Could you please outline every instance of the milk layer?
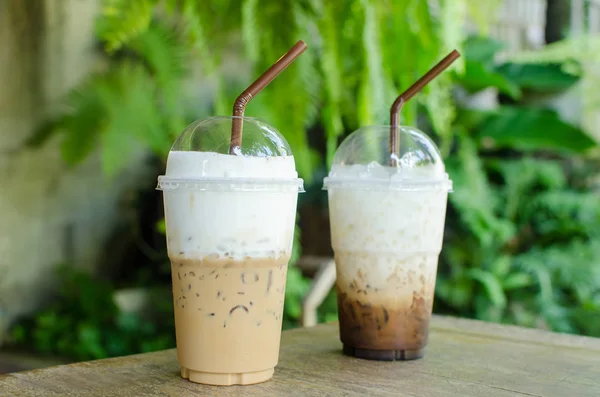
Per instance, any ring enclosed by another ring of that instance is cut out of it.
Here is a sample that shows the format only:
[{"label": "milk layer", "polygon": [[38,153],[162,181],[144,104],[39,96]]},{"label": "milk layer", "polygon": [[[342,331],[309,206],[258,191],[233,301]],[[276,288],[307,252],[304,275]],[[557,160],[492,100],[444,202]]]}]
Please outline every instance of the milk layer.
[{"label": "milk layer", "polygon": [[296,185],[290,185],[289,181],[297,178],[293,156],[281,157],[247,157],[205,152],[190,152],[172,151],[169,155],[166,173],[168,177],[195,180],[227,178],[228,184],[256,179],[282,180],[289,183],[278,186],[270,183],[268,191],[251,191],[256,188],[246,184],[243,191],[218,189],[218,184],[206,186],[205,191],[182,188],[164,191],[168,251],[171,258],[184,259],[196,259],[209,258],[213,260],[228,258],[239,260],[251,258],[276,258],[289,255],[292,246],[298,190]]},{"label": "milk layer", "polygon": [[[348,294],[348,298],[385,305],[395,310],[411,304],[416,294],[427,298],[433,294],[438,256],[442,245],[447,197],[447,189],[433,189],[409,190],[391,189],[385,185],[375,183],[368,188],[345,188],[343,184],[330,184],[328,188],[332,244],[336,258],[338,291]],[[392,168],[380,166],[374,178],[369,166],[354,165],[349,167],[337,166],[330,175],[342,175],[346,181],[375,179],[379,182],[389,182],[399,177]],[[427,175],[426,169],[419,169],[415,177]]]}]

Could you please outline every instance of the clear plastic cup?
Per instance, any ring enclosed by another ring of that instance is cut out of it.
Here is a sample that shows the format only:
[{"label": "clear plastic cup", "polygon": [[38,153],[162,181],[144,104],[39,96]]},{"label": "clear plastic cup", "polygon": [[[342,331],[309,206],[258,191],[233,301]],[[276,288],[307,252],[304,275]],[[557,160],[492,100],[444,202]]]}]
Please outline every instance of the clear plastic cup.
[{"label": "clear plastic cup", "polygon": [[298,178],[289,144],[277,130],[256,119],[243,118],[243,144],[234,156],[229,154],[232,117],[215,117],[193,123],[187,127],[175,142],[168,157],[166,175],[158,177],[158,189],[163,189],[168,253],[171,263],[178,361],[182,367],[181,376],[194,382],[217,385],[250,384],[262,382],[271,378],[278,360],[287,269],[292,250],[298,191],[303,191],[303,180]]},{"label": "clear plastic cup", "polygon": [[452,187],[437,147],[425,134],[414,128],[400,127],[398,134],[400,151],[394,155],[397,165],[390,167],[390,126],[372,126],[359,129],[346,138],[336,152],[331,171],[324,181],[324,188],[328,190],[332,245],[335,254],[340,337],[346,354],[362,358],[378,360],[403,360],[419,358],[424,354],[433,302],[438,258],[442,246],[447,196]]}]

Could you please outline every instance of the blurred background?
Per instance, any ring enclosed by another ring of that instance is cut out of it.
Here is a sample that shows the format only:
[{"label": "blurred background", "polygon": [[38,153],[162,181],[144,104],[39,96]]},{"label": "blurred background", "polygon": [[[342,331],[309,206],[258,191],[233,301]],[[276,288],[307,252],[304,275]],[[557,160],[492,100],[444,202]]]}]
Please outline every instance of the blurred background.
[{"label": "blurred background", "polygon": [[[449,198],[444,247],[440,258],[434,312],[582,335],[600,336],[600,158],[597,147],[600,136],[600,0],[89,0],[0,0],[0,351],[0,373],[60,363],[109,357],[175,347],[169,267],[166,252],[161,194],[155,188],[173,140],[193,120],[214,115],[229,115],[235,97],[300,38],[310,49],[248,105],[245,115],[257,117],[278,128],[290,143],[308,192],[300,195],[295,250],[286,293],[284,328],[299,326],[301,307],[320,258],[331,257],[326,193],[320,189],[334,151],[343,138],[359,126],[388,123],[389,108],[395,97],[455,47],[464,56],[403,109],[402,124],[416,125],[432,136],[442,151],[455,191]],[[336,320],[335,296],[331,292],[319,308],[319,322]]]}]

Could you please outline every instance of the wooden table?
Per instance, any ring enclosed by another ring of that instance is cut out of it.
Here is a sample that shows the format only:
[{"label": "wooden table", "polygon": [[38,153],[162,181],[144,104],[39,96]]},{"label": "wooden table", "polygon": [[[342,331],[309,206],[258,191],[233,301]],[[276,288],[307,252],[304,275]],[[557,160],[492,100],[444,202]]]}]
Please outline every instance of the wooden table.
[{"label": "wooden table", "polygon": [[470,320],[436,317],[433,321],[429,344],[424,359],[408,362],[376,362],[345,357],[340,352],[341,347],[336,324],[330,324],[284,332],[280,360],[273,379],[265,383],[252,386],[215,387],[198,385],[181,379],[174,350],[61,366],[0,376],[0,396],[255,396],[437,396],[552,396],[571,397],[600,396],[600,339],[572,336],[515,327],[490,324]]}]

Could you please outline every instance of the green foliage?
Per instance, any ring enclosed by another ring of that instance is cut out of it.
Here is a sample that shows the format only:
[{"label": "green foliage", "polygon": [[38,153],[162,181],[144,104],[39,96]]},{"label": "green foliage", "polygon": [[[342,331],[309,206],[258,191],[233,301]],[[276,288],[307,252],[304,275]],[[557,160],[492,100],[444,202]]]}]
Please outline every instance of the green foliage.
[{"label": "green foliage", "polygon": [[[468,15],[481,15],[482,5],[467,0],[442,2],[436,7],[420,0],[392,1],[352,0],[325,2],[316,0],[256,1],[215,0],[202,3],[195,0],[134,0],[104,0],[102,16],[98,20],[99,39],[105,44],[110,69],[98,73],[76,88],[67,99],[67,110],[42,127],[30,143],[39,145],[55,132],[64,134],[63,155],[69,163],[77,164],[97,147],[101,147],[105,171],[111,176],[120,169],[136,145],[149,147],[161,156],[165,155],[174,137],[187,123],[210,114],[228,114],[237,94],[276,60],[299,39],[306,40],[310,49],[248,105],[247,112],[279,127],[292,147],[300,175],[308,181],[322,161],[330,162],[340,137],[361,125],[387,122],[389,107],[398,93],[406,88],[452,48],[461,48],[463,25]],[[405,123],[414,124],[419,103],[427,110],[434,128],[444,140],[442,147],[448,147],[451,138],[450,123],[454,113],[451,95],[451,77],[445,74],[428,86],[420,96],[407,105],[403,112]],[[207,100],[198,103],[188,88],[184,89],[196,72],[214,84]],[[325,133],[326,157],[322,159],[310,145],[306,130],[321,125]],[[235,77],[227,71],[229,62],[237,63]]]},{"label": "green foliage", "polygon": [[498,67],[498,71],[508,79],[524,89],[529,89],[541,92],[559,92],[570,88],[579,80],[578,77],[564,72],[562,66],[557,64],[541,65],[525,65],[508,63]]},{"label": "green foliage", "polygon": [[179,99],[184,73],[183,62],[185,55],[174,36],[161,26],[153,26],[130,41],[131,56],[115,62],[115,66],[102,73],[94,74],[71,92],[66,100],[66,111],[44,125],[28,142],[31,147],[41,146],[54,131],[64,133],[61,149],[64,160],[71,165],[76,165],[85,159],[96,147],[100,146],[105,174],[112,177],[126,164],[132,153],[142,145],[147,146],[163,156],[167,153],[173,140],[184,126],[184,109]]},{"label": "green foliage", "polygon": [[112,51],[119,49],[124,43],[130,40],[143,31],[147,29],[150,23],[154,6],[157,0],[104,0],[102,8],[102,17],[99,21],[97,30],[100,37],[105,41],[107,50]]},{"label": "green foliage", "polygon": [[524,151],[536,151],[544,149],[562,152],[580,153],[590,149],[596,145],[595,141],[586,134],[579,128],[563,121],[559,118],[556,112],[546,109],[539,109],[516,106],[503,106],[496,110],[487,112],[479,112],[479,122],[472,126],[474,135],[479,139],[489,148],[512,148]]},{"label": "green foliage", "polygon": [[[29,143],[33,148],[42,145],[54,134],[61,134],[63,158],[71,165],[80,164],[95,148],[100,148],[105,174],[115,176],[138,147],[147,147],[164,158],[173,140],[188,122],[212,114],[229,114],[236,95],[301,38],[310,48],[247,106],[247,114],[257,116],[280,129],[292,147],[300,176],[310,183],[316,169],[330,163],[341,136],[362,125],[387,122],[389,108],[395,96],[410,85],[451,49],[460,48],[466,14],[483,16],[482,6],[476,2],[444,1],[435,6],[420,0],[395,1],[349,0],[327,2],[315,0],[257,1],[216,0],[203,2],[195,0],[104,0],[98,24],[98,37],[104,45],[108,69],[94,74],[72,91],[65,100],[65,109],[43,125]],[[427,110],[433,125],[448,146],[451,136],[449,120],[454,116],[450,76],[442,76],[406,106],[403,112],[403,122],[414,125],[419,105]],[[294,266],[290,266],[285,320],[290,324],[297,323],[301,301],[309,283]],[[325,155],[321,156],[309,142],[308,129],[325,132]],[[330,319],[335,310],[331,294],[319,318]],[[196,85],[193,80],[198,75],[212,86]],[[235,73],[228,72],[235,62]]]},{"label": "green foliage", "polygon": [[114,289],[106,282],[96,279],[85,273],[76,271],[67,266],[61,266],[58,271],[59,291],[54,302],[31,318],[24,319],[13,327],[11,334],[13,343],[46,354],[55,354],[80,360],[89,360],[164,349],[175,345],[171,302],[158,308],[157,312],[161,316],[161,321],[154,321],[132,314],[120,312],[114,301]]},{"label": "green foliage", "polygon": [[[455,193],[450,194],[446,236],[438,275],[436,310],[488,320],[590,335],[600,336],[600,272],[598,267],[600,220],[600,200],[585,182],[597,168],[594,159],[581,156],[596,145],[582,130],[561,120],[556,113],[549,110],[518,105],[502,105],[492,111],[461,109],[456,122],[457,152],[447,160],[449,174],[453,177]],[[557,68],[556,64],[535,67],[546,80],[543,84],[536,84],[528,74],[533,70],[509,64],[495,66],[490,62],[499,46],[484,46],[478,40],[474,57],[486,70],[502,74],[507,83],[520,89],[541,92],[567,88],[574,82]],[[468,68],[457,81],[472,88]],[[493,78],[488,86],[498,86]]]},{"label": "green foliage", "polygon": [[[511,56],[511,62],[529,67],[544,66],[555,64],[560,65],[560,70],[564,73],[580,79],[579,89],[582,104],[582,123],[589,132],[598,138],[600,134],[596,119],[597,111],[600,105],[600,92],[597,88],[600,82],[597,71],[597,66],[600,59],[600,35],[577,35],[551,44],[537,51],[525,51]],[[563,77],[561,83],[565,83]]]},{"label": "green foliage", "polygon": [[[300,39],[307,41],[310,49],[248,105],[246,112],[280,128],[292,147],[300,175],[310,183],[316,171],[329,164],[342,136],[362,125],[386,123],[391,101],[454,47],[463,52],[452,73],[444,73],[404,107],[401,123],[413,125],[426,118],[446,160],[455,191],[450,195],[447,225],[436,291],[436,311],[478,318],[600,336],[600,283],[598,271],[600,201],[584,182],[596,167],[580,156],[596,145],[583,130],[560,119],[556,112],[518,102],[531,94],[558,93],[582,81],[586,110],[600,104],[589,66],[600,54],[598,39],[571,39],[550,45],[543,50],[521,54],[500,65],[494,57],[503,44],[482,37],[465,38],[464,23],[468,16],[484,25],[499,1],[449,0],[430,2],[419,0],[389,1],[359,0],[323,1],[314,0],[258,1],[213,0],[201,3],[195,0],[105,0],[98,24],[99,38],[105,45],[109,68],[89,77],[65,98],[66,110],[44,125],[29,143],[37,147],[58,131],[62,136],[62,157],[74,166],[100,146],[106,175],[115,175],[138,146],[147,147],[164,158],[174,138],[190,120],[213,114],[228,114],[238,93]],[[112,288],[80,275],[65,274],[65,287],[56,304],[14,329],[14,340],[43,350],[85,359],[151,350],[173,345],[171,315],[165,315],[159,329],[141,319],[120,314],[112,301]],[[300,253],[298,230],[287,282],[284,327],[296,326],[309,282],[294,265]],[[487,112],[455,107],[451,90],[457,86],[471,94],[494,87],[512,103]],[[319,321],[335,320],[335,297],[332,291],[319,311]],[[321,158],[307,131],[325,131],[325,150]],[[212,86],[195,85],[193,79],[199,75]]]}]

